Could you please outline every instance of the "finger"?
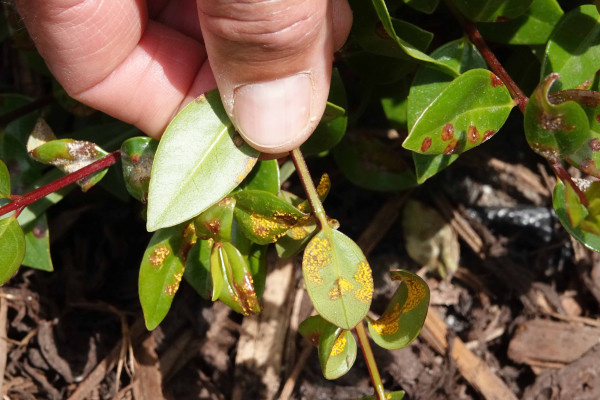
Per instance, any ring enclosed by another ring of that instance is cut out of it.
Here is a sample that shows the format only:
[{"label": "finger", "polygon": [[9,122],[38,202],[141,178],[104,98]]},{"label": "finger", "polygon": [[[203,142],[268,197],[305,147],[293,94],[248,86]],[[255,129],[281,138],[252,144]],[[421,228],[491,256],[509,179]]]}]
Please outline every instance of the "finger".
[{"label": "finger", "polygon": [[169,121],[185,100],[201,94],[215,86],[210,67],[207,62],[204,46],[199,42],[161,24],[147,21],[146,6],[142,0],[115,0],[93,1],[71,0],[18,0],[17,6],[39,50],[53,73],[71,96],[115,117],[136,125],[149,135],[156,137],[160,135]]},{"label": "finger", "polygon": [[[332,2],[323,0],[283,0],[232,2],[225,0],[198,0],[199,14],[204,41],[225,108],[239,131],[250,144],[261,151],[279,153],[298,147],[313,131],[322,116],[328,95],[333,52],[336,46],[345,39],[351,23],[348,19],[349,9],[340,2],[336,4],[336,9],[346,10],[340,15],[343,19],[334,25]],[[334,26],[341,33],[336,40]]]}]

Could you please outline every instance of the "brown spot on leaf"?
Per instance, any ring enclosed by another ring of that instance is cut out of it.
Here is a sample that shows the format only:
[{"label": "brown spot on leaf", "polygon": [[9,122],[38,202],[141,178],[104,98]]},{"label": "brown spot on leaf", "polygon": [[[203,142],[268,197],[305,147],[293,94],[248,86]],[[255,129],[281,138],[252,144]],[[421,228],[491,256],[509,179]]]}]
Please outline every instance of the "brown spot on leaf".
[{"label": "brown spot on leaf", "polygon": [[390,35],[388,33],[385,29],[382,22],[381,21],[377,21],[375,28],[375,31],[378,37],[385,39],[391,39]]},{"label": "brown spot on leaf", "polygon": [[598,122],[600,122],[600,114],[597,114],[596,117],[595,117]]},{"label": "brown spot on leaf", "polygon": [[37,224],[36,224],[32,230],[33,235],[37,238],[40,239],[46,236],[47,230],[45,226],[43,224],[39,223]]},{"label": "brown spot on leaf", "polygon": [[593,160],[589,158],[585,158],[587,159],[582,160],[581,165],[580,163],[579,169],[583,172],[589,175],[595,175],[596,170],[596,166]]},{"label": "brown spot on leaf", "polygon": [[426,137],[423,141],[421,145],[421,152],[426,152],[430,147],[432,143],[432,139],[430,137]]},{"label": "brown spot on leaf", "polygon": [[509,21],[509,18],[508,18],[504,16],[499,16],[497,17],[495,22],[504,22]]},{"label": "brown spot on leaf", "polygon": [[541,127],[546,130],[550,130],[555,131],[559,130],[566,131],[570,131],[574,129],[574,126],[565,124],[563,118],[563,113],[557,114],[549,114],[542,111],[538,115],[538,121]]},{"label": "brown spot on leaf", "polygon": [[484,134],[483,141],[481,142],[484,142],[491,138],[491,137],[495,135],[496,132],[492,130],[486,130]]},{"label": "brown spot on leaf", "polygon": [[450,123],[446,123],[442,129],[441,137],[443,141],[449,141],[449,140],[453,139],[454,133],[454,126]]},{"label": "brown spot on leaf", "polygon": [[592,138],[588,143],[589,147],[594,151],[599,151],[600,149],[600,140],[597,138]]},{"label": "brown spot on leaf", "polygon": [[239,148],[240,147],[244,144],[244,139],[237,133],[236,133],[233,138],[234,145]]},{"label": "brown spot on leaf", "polygon": [[453,139],[444,150],[443,153],[447,155],[453,154],[456,153],[458,144],[458,140],[457,139]]},{"label": "brown spot on leaf", "polygon": [[139,158],[140,158],[138,154],[132,154],[130,158],[133,163],[137,163],[139,162]]},{"label": "brown spot on leaf", "polygon": [[467,139],[470,143],[475,144],[479,141],[480,135],[477,129],[474,125],[469,125],[469,126],[467,130]]},{"label": "brown spot on leaf", "polygon": [[153,250],[149,257],[149,260],[152,266],[156,267],[160,267],[163,263],[166,258],[170,253],[170,249],[165,246],[159,246]]},{"label": "brown spot on leaf", "polygon": [[494,87],[504,86],[504,84],[502,80],[494,74],[492,73],[490,73],[490,75],[491,85]]}]

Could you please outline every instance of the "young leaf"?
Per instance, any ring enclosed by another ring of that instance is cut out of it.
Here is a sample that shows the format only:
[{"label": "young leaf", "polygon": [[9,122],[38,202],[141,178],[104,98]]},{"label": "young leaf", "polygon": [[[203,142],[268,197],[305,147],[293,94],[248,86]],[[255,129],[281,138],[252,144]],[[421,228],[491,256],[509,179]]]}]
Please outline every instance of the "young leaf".
[{"label": "young leaf", "polygon": [[25,254],[25,246],[26,246],[24,234],[19,224],[14,216],[0,219],[0,284],[4,284],[16,273],[20,266]]},{"label": "young leaf", "polygon": [[525,13],[531,4],[533,0],[479,0],[475,1],[469,0],[452,0],[464,16],[473,21],[486,22],[492,22],[515,18]]},{"label": "young leaf", "polygon": [[210,257],[213,244],[213,240],[198,240],[190,249],[186,262],[183,278],[205,299],[210,299],[213,291],[212,285],[212,281],[210,273]]},{"label": "young leaf", "polygon": [[269,160],[265,161],[259,161],[249,174],[239,186],[238,189],[259,190],[266,191],[275,194],[279,193],[280,183],[280,174],[277,160]]},{"label": "young leaf", "polygon": [[11,194],[10,174],[6,165],[1,159],[0,161],[0,199],[5,198],[9,198]]},{"label": "young leaf", "polygon": [[[327,197],[331,188],[331,181],[328,174],[324,173],[321,177],[320,181],[316,188],[317,195],[322,203]],[[308,200],[305,200],[297,203],[291,202],[299,210],[304,213],[312,213],[312,208]]]},{"label": "young leaf", "polygon": [[212,239],[218,242],[231,241],[231,230],[234,210],[236,203],[235,198],[227,197],[211,207],[210,207],[196,218],[194,222],[197,237],[201,239]]},{"label": "young leaf", "polygon": [[433,13],[439,4],[439,0],[403,0],[403,2],[413,9],[420,11],[424,13],[429,14]]},{"label": "young leaf", "polygon": [[424,154],[459,154],[476,146],[488,139],[501,128],[515,104],[506,88],[500,79],[488,70],[480,69],[473,69],[462,74],[457,79],[453,80],[418,118],[403,145],[407,149]]},{"label": "young leaf", "polygon": [[252,275],[254,290],[258,299],[261,299],[263,295],[265,287],[268,263],[267,254],[268,247],[266,246],[253,244],[250,249],[247,255],[242,253],[248,260],[248,265]]},{"label": "young leaf", "polygon": [[174,296],[178,289],[182,278],[188,253],[196,239],[192,224],[188,223],[157,231],[152,237],[142,259],[139,275],[139,295],[145,319],[147,329],[152,330],[157,327],[167,314]]},{"label": "young leaf", "polygon": [[318,354],[321,367],[323,374],[326,379],[336,379],[342,376],[348,372],[352,366],[356,358],[357,348],[354,337],[350,331],[344,330],[332,324],[321,317],[317,315],[308,318],[302,322],[298,328],[299,333],[318,348]]},{"label": "young leaf", "polygon": [[417,337],[425,321],[429,303],[429,289],[426,283],[417,275],[411,272],[402,270],[391,270],[392,279],[402,281],[399,287],[390,302],[384,314],[377,321],[367,317],[369,331],[375,343],[384,348],[394,350],[404,348]]},{"label": "young leaf", "polygon": [[[60,139],[49,141],[36,147],[29,151],[30,156],[34,159],[39,162],[56,166],[65,173],[72,173],[108,155],[108,153],[98,146],[93,143],[84,141],[78,141],[71,139]],[[83,191],[87,191],[102,179],[108,170],[105,169],[77,181]]]},{"label": "young leaf", "polygon": [[44,213],[39,216],[35,221],[23,227],[26,244],[26,252],[22,264],[29,267],[46,271],[53,271],[53,266],[50,253],[49,232],[46,214]]},{"label": "young leaf", "polygon": [[293,206],[269,192],[254,190],[243,190],[233,195],[236,200],[236,206],[234,211],[234,215],[244,233],[249,239],[258,244],[267,244],[275,242],[279,237],[296,224],[297,221],[305,215]]},{"label": "young leaf", "polygon": [[562,90],[575,88],[583,84],[594,75],[599,68],[600,62],[600,15],[594,5],[583,5],[572,10],[563,16],[554,29],[546,47],[544,60],[541,71],[541,79],[552,73],[557,73],[562,76],[555,86],[554,90]]},{"label": "young leaf", "polygon": [[324,318],[330,322],[344,329],[352,329],[364,318],[370,306],[373,292],[373,281],[370,267],[360,248],[349,238],[340,232],[327,228],[318,233],[309,243],[305,250],[302,264],[303,274],[307,291],[316,310]]},{"label": "young leaf", "polygon": [[477,25],[482,35],[486,40],[515,45],[545,45],[556,24],[563,14],[561,7],[556,0],[533,0],[529,9],[522,15],[514,19],[503,22],[499,22],[481,23]]},{"label": "young leaf", "polygon": [[147,202],[151,170],[154,158],[158,145],[158,141],[148,137],[136,137],[125,140],[121,147],[121,156],[123,177],[126,188],[130,195],[139,200],[143,203]]},{"label": "young leaf", "polygon": [[540,83],[530,98],[524,116],[524,124],[525,134],[529,145],[536,153],[553,162],[569,157],[582,147],[589,138],[589,126],[588,117],[580,105],[572,101],[554,104],[549,101],[548,94],[553,83],[559,78],[559,74],[551,74]]},{"label": "young leaf", "polygon": [[222,105],[218,91],[211,91],[192,102],[187,106],[171,121],[161,140],[153,163],[148,202],[148,214],[147,229],[151,231],[183,222],[196,216],[221,199],[242,182],[256,162],[259,152],[248,145],[235,131]]}]

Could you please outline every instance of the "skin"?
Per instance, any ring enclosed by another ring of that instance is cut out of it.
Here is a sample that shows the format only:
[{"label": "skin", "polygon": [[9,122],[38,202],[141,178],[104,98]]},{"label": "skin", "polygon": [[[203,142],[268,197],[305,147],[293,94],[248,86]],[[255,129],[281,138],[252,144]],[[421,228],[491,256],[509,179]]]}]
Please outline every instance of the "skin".
[{"label": "skin", "polygon": [[218,86],[226,109],[238,129],[251,145],[264,152],[276,154],[286,152],[300,145],[313,131],[324,110],[329,88],[333,52],[343,44],[350,30],[352,16],[346,0],[28,0],[17,0],[18,10],[48,67],[70,95],[79,101],[138,127],[151,137],[158,138],[174,115],[192,99]]}]

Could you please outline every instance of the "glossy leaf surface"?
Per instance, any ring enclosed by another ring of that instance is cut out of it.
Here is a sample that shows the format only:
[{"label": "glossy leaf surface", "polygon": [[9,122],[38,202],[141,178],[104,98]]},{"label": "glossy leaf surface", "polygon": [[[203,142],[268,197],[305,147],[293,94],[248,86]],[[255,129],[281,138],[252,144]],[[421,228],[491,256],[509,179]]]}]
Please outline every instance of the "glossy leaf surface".
[{"label": "glossy leaf surface", "polygon": [[121,159],[123,176],[126,188],[130,195],[139,200],[143,203],[147,202],[150,178],[153,160],[158,146],[158,141],[148,137],[136,137],[126,140],[121,147]]},{"label": "glossy leaf surface", "polygon": [[471,0],[452,0],[461,12],[465,16],[472,21],[488,22],[492,22],[515,18],[525,13],[531,4],[533,0],[479,0],[475,1]]},{"label": "glossy leaf surface", "polygon": [[193,101],[187,106],[171,121],[160,142],[153,164],[149,192],[147,229],[151,231],[183,222],[196,216],[221,199],[244,180],[256,162],[258,155],[258,151],[250,147],[235,131],[223,107],[218,92],[211,91]]},{"label": "glossy leaf surface", "polygon": [[14,216],[9,218],[0,219],[0,284],[4,284],[16,273],[20,266],[25,254],[25,239],[24,234],[19,224]]},{"label": "glossy leaf surface", "polygon": [[236,206],[234,211],[234,215],[245,235],[254,242],[260,244],[267,244],[275,242],[278,238],[297,223],[299,219],[305,215],[292,205],[269,192],[254,190],[245,190],[233,194],[236,201]]},{"label": "glossy leaf surface", "polygon": [[8,169],[5,163],[0,159],[0,198],[9,198],[11,193],[11,189],[10,176]]},{"label": "glossy leaf surface", "polygon": [[301,335],[309,340],[314,345],[318,348],[318,354],[321,367],[323,374],[326,379],[336,379],[348,372],[352,366],[356,358],[357,348],[354,337],[350,331],[344,330],[332,324],[321,317],[321,316],[317,315],[308,318],[300,324],[298,330]]},{"label": "glossy leaf surface", "polygon": [[541,78],[553,73],[557,73],[562,76],[555,86],[554,90],[562,90],[575,88],[592,78],[600,66],[600,15],[594,5],[585,5],[576,8],[564,15],[555,27],[546,47],[544,60],[542,65]]},{"label": "glossy leaf surface", "polygon": [[482,69],[474,69],[466,72],[446,86],[440,94],[418,117],[403,144],[407,149],[424,154],[459,154],[476,146],[488,139],[501,128],[515,104],[506,88],[499,78],[489,71]]},{"label": "glossy leaf surface", "polygon": [[50,250],[49,229],[46,214],[41,214],[35,221],[23,227],[26,244],[26,252],[22,264],[29,267],[46,271],[53,271],[53,265]]},{"label": "glossy leaf surface", "polygon": [[480,23],[477,26],[483,36],[486,40],[515,45],[545,45],[555,26],[558,21],[562,16],[563,12],[556,0],[533,0],[528,10],[522,15],[514,19],[503,22]]},{"label": "glossy leaf surface", "polygon": [[[72,139],[59,139],[49,141],[36,147],[29,151],[30,156],[37,161],[55,166],[65,173],[72,173],[108,155],[108,153],[98,146],[93,143],[85,141],[79,141]],[[102,179],[108,170],[104,169],[82,179],[76,182],[81,186],[83,191],[87,191]]]},{"label": "glossy leaf surface", "polygon": [[193,224],[182,224],[177,226],[157,231],[152,237],[142,259],[139,275],[139,294],[147,329],[152,330],[157,327],[167,314],[183,276],[188,253],[196,239],[193,230]]},{"label": "glossy leaf surface", "polygon": [[351,329],[363,319],[369,309],[373,293],[373,281],[370,267],[360,248],[349,238],[340,232],[328,228],[318,233],[309,243],[304,252],[302,266],[304,279],[307,291],[316,310],[324,318],[330,322],[344,329]]},{"label": "glossy leaf surface", "polygon": [[367,317],[369,331],[373,339],[378,345],[387,349],[401,349],[411,343],[418,335],[425,322],[429,303],[429,289],[426,283],[417,275],[411,272],[402,270],[391,270],[392,280],[402,281],[383,315],[377,321]]},{"label": "glossy leaf surface", "polygon": [[525,134],[529,145],[536,153],[553,162],[569,157],[584,145],[589,138],[589,126],[588,117],[580,105],[572,101],[568,101],[558,104],[551,103],[548,98],[548,94],[553,83],[559,78],[558,74],[551,74],[538,86],[531,97],[524,114],[524,124]]},{"label": "glossy leaf surface", "polygon": [[191,248],[188,254],[183,278],[205,299],[210,299],[212,295],[212,282],[210,272],[210,256],[213,244],[213,241],[209,240],[198,240]]},{"label": "glossy leaf surface", "polygon": [[250,174],[245,178],[238,188],[240,189],[257,190],[266,191],[275,194],[279,193],[280,181],[280,174],[277,160],[269,160],[265,161],[259,161],[252,170]]}]

